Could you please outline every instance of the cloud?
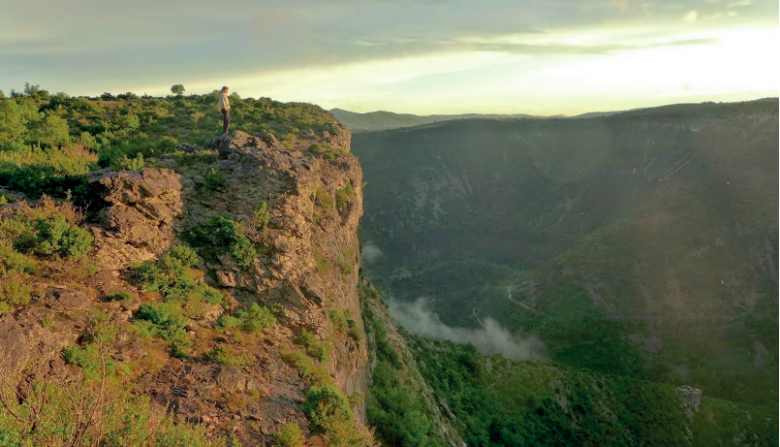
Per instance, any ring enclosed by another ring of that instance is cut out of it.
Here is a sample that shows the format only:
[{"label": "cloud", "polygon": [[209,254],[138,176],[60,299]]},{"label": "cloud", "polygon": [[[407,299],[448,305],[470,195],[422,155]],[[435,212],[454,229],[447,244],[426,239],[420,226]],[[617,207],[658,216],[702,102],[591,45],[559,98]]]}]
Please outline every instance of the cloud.
[{"label": "cloud", "polygon": [[622,11],[626,11],[629,7],[629,1],[627,0],[609,0],[609,5],[614,8],[618,9]]},{"label": "cloud", "polygon": [[375,244],[368,242],[363,245],[361,253],[361,259],[364,264],[369,265],[375,262],[380,258],[384,256],[383,252]]},{"label": "cloud", "polygon": [[692,23],[697,21],[698,13],[696,10],[692,10],[687,13],[684,17],[684,21],[690,23]]},{"label": "cloud", "polygon": [[[78,0],[66,3],[43,0],[0,0],[0,89],[20,89],[27,80],[51,91],[65,91],[75,95],[125,92],[166,94],[170,85],[181,82],[193,93],[207,92],[227,83],[240,85],[244,96],[272,96],[276,99],[313,102],[329,107],[350,105],[365,110],[378,108],[422,113],[455,112],[553,113],[583,111],[568,108],[575,101],[571,94],[560,96],[558,92],[577,82],[558,83],[554,78],[540,77],[533,86],[525,80],[563,64],[613,62],[606,75],[625,66],[620,58],[657,49],[674,56],[685,50],[692,56],[706,53],[724,31],[776,26],[778,3],[768,0],[745,0],[641,0],[551,0],[543,3],[535,0],[402,0],[387,2],[372,0],[233,0],[227,8],[204,0],[181,2],[138,0],[131,2],[105,2]],[[676,69],[650,75],[653,69],[667,66],[655,64],[643,68],[650,81],[675,76]],[[632,92],[648,88],[648,79],[632,78]],[[588,102],[604,96],[602,91],[583,91],[582,100]],[[729,77],[728,69],[705,72],[706,79]],[[695,22],[680,20],[686,11],[696,11]],[[615,106],[594,103],[587,109]],[[765,51],[753,45],[747,51]],[[633,103],[620,107],[639,107]]]},{"label": "cloud", "polygon": [[429,308],[426,299],[421,298],[411,303],[403,303],[393,300],[388,300],[389,310],[394,320],[412,334],[440,340],[446,340],[462,344],[471,344],[480,352],[487,354],[500,354],[512,360],[545,360],[545,348],[542,342],[533,335],[525,338],[514,335],[494,320],[489,318],[482,321],[482,327],[477,329],[451,327],[444,324]]}]

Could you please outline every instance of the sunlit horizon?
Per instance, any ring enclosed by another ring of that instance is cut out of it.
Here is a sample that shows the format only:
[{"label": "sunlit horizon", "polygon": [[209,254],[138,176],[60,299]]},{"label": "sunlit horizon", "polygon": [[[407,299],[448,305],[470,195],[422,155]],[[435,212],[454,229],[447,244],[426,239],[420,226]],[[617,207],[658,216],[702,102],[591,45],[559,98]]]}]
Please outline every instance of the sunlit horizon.
[{"label": "sunlit horizon", "polygon": [[[186,26],[175,16],[176,8],[149,2],[146,9],[124,5],[74,5],[66,10],[35,8],[34,1],[22,4],[0,0],[0,9],[7,13],[0,21],[0,55],[7,63],[0,67],[0,89],[21,91],[25,82],[76,96],[98,96],[105,92],[168,95],[171,84],[183,84],[188,93],[207,93],[226,85],[243,97],[269,97],[282,102],[304,102],[361,113],[380,111],[423,115],[473,113],[491,114],[576,115],[589,112],[625,110],[680,103],[745,101],[779,96],[780,65],[770,50],[778,45],[777,4],[764,1],[683,0],[674,3],[587,0],[562,9],[531,2],[509,3],[493,0],[497,5],[476,8],[468,3],[386,5],[327,2],[291,5],[277,2],[259,5],[243,1],[216,17],[204,2],[193,2],[184,13]],[[72,18],[73,24],[42,27],[47,15]],[[124,28],[113,29],[107,24],[122,17]],[[392,17],[398,22],[381,22]]]}]

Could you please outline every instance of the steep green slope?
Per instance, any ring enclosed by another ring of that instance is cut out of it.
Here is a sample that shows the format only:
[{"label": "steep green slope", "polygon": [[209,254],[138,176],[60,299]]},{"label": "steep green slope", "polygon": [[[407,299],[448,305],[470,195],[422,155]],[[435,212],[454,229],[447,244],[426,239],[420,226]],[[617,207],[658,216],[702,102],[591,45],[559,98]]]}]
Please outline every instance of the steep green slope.
[{"label": "steep green slope", "polygon": [[535,332],[547,343],[555,360],[602,371],[703,388],[706,394],[754,403],[777,403],[777,305],[778,101],[771,99],[745,103],[680,105],[585,119],[515,120],[511,121],[473,120],[443,123],[436,127],[355,134],[352,149],[359,156],[366,175],[366,211],[360,236],[372,263],[365,267],[380,288],[405,301],[428,295],[442,319],[451,324],[474,325],[474,316],[491,316],[513,328]]},{"label": "steep green slope", "polygon": [[690,387],[675,387],[615,376],[605,376],[556,364],[545,364],[537,362],[514,362],[498,356],[481,356],[470,346],[412,338],[410,343],[424,377],[461,423],[456,425],[469,446],[592,446],[599,445],[622,446],[712,446],[724,443],[743,446],[777,446],[777,412],[711,398]]},{"label": "steep green slope", "polygon": [[462,446],[463,442],[453,426],[453,421],[446,418],[430,387],[423,378],[405,338],[394,324],[379,292],[366,277],[362,276],[359,286],[362,311],[367,337],[371,367],[367,411],[368,420],[375,428],[378,439],[386,446],[411,447],[431,447]]}]

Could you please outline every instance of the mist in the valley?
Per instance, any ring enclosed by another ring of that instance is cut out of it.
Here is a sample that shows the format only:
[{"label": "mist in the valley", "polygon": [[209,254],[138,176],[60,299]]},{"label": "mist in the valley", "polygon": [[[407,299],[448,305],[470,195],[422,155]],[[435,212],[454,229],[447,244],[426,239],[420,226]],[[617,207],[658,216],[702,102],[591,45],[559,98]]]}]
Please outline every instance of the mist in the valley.
[{"label": "mist in the valley", "polygon": [[441,340],[446,340],[458,343],[467,343],[473,345],[479,352],[487,354],[500,354],[512,360],[545,360],[545,345],[535,336],[520,337],[515,335],[491,318],[481,319],[481,328],[471,328],[451,327],[443,323],[438,316],[430,309],[426,298],[419,298],[415,301],[410,303],[401,302],[397,300],[387,300],[390,312],[395,321],[411,333],[415,335]]},{"label": "mist in the valley", "polygon": [[362,246],[361,253],[361,260],[363,264],[368,265],[375,263],[375,262],[385,255],[383,253],[376,245],[371,242],[367,242]]}]

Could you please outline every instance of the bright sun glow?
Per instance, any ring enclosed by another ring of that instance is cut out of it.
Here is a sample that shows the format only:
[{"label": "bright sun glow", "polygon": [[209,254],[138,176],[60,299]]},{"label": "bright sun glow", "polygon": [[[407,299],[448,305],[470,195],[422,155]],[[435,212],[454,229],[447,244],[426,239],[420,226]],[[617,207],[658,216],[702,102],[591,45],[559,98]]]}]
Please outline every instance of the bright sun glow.
[{"label": "bright sun glow", "polygon": [[[532,56],[499,52],[470,51],[266,73],[226,80],[212,80],[188,86],[193,91],[209,91],[216,85],[226,83],[245,96],[269,96],[282,101],[308,101],[327,107],[340,107],[362,111],[382,109],[421,113],[435,113],[443,110],[494,113],[516,113],[520,110],[541,114],[573,114],[587,111],[646,106],[685,101],[753,99],[777,94],[780,71],[777,59],[766,54],[766,49],[778,41],[778,28],[680,33],[675,40],[701,42],[687,45],[655,45],[659,40],[633,37],[627,33],[617,37],[615,32],[583,35],[577,41],[571,33],[559,36],[554,44],[610,45],[619,40],[626,48],[602,54]],[[151,94],[166,94],[168,86],[144,89]],[[503,43],[520,43],[515,39],[504,36]],[[531,36],[535,44],[542,43],[537,36]],[[464,82],[472,87],[463,90]]]}]

